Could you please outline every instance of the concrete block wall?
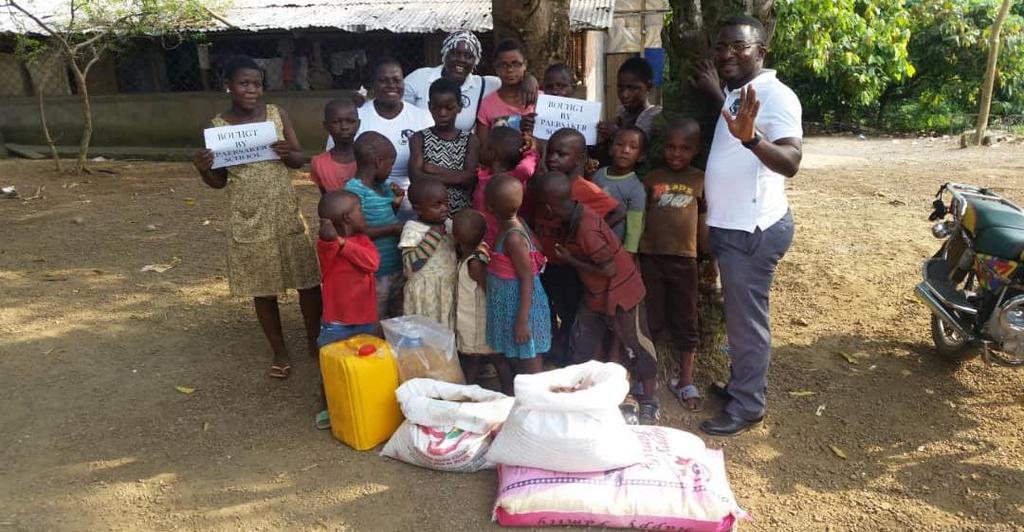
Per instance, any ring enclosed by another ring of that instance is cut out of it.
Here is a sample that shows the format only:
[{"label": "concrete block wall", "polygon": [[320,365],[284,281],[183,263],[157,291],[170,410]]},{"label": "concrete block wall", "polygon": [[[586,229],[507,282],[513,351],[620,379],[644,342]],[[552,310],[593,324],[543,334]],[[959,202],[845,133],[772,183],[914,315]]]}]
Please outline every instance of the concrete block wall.
[{"label": "concrete block wall", "polygon": [[[135,146],[184,148],[201,147],[203,143],[202,131],[212,117],[228,108],[230,102],[226,94],[219,92],[196,92],[190,93],[128,94],[92,96],[94,132],[92,146]],[[322,127],[323,107],[330,99],[350,97],[350,91],[332,91],[264,93],[264,101],[282,106],[294,120],[297,137],[305,150],[316,151],[325,144],[326,134]],[[6,97],[0,100],[0,131],[7,142],[34,145],[44,144],[36,103],[33,97]],[[50,130],[60,145],[78,145],[83,122],[80,101],[75,95],[46,98],[46,111]]]}]

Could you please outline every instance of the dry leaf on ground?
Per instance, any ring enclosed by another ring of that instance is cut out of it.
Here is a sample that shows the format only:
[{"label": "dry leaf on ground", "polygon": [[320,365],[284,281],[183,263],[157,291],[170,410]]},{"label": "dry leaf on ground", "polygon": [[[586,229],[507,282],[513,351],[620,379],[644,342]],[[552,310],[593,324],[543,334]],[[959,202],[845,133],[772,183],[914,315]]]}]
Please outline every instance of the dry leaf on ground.
[{"label": "dry leaf on ground", "polygon": [[170,263],[162,264],[150,264],[143,267],[139,272],[148,272],[150,271],[158,273],[163,273],[177,266],[182,260],[178,257],[173,257]]}]

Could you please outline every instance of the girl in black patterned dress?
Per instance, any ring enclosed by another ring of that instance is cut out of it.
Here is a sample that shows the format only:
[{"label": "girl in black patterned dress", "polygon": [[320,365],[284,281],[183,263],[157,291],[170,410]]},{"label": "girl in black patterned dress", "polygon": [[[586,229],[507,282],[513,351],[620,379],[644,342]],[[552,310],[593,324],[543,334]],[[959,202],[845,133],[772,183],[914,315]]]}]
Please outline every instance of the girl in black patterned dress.
[{"label": "girl in black patterned dress", "polygon": [[476,183],[476,172],[479,161],[479,142],[473,134],[459,129],[455,126],[455,120],[463,106],[462,94],[458,85],[447,79],[441,78],[431,84],[429,91],[429,109],[435,121],[434,126],[415,133],[410,140],[409,176],[411,182],[426,178],[436,179],[445,184],[448,192],[449,211],[453,215],[461,209],[472,207],[473,188]]}]

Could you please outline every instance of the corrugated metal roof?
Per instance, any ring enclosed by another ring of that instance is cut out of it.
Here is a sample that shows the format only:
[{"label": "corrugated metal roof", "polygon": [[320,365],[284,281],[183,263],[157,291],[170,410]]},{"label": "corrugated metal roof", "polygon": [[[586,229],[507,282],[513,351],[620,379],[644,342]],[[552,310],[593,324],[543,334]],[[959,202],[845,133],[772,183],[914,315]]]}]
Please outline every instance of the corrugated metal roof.
[{"label": "corrugated metal roof", "polygon": [[597,29],[606,29],[611,27],[613,18],[613,7],[615,0],[572,0],[570,6],[570,26],[573,31]]},{"label": "corrugated metal roof", "polygon": [[256,31],[269,29],[332,28],[353,32],[383,30],[399,33],[419,33],[465,29],[476,31],[484,31],[491,28],[490,2],[457,0],[409,1],[402,0],[352,1],[324,0],[306,0],[277,2],[262,0],[234,0],[230,8],[221,14],[225,20],[241,29]]},{"label": "corrugated metal roof", "polygon": [[[422,33],[463,29],[479,32],[489,31],[493,28],[490,0],[232,0],[220,16],[237,28],[251,31],[268,30],[288,30],[306,28],[330,28],[353,32],[381,30],[397,33]],[[570,26],[573,31],[611,27],[614,0],[570,0]],[[35,24],[8,6],[0,7],[0,32],[19,33],[37,31]],[[59,20],[68,12],[68,0],[22,0],[32,13]],[[216,24],[208,30],[224,29],[224,25]]]}]

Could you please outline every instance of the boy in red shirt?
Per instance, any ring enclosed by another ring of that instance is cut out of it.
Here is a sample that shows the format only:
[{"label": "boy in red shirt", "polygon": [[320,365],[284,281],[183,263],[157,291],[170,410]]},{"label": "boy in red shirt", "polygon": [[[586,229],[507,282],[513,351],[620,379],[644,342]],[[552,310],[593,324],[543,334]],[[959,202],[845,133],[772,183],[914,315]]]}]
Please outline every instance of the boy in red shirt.
[{"label": "boy in red shirt", "polygon": [[[324,194],[318,206],[320,228],[317,249],[322,278],[323,310],[320,335],[318,341],[319,347],[363,333],[369,334],[375,332],[378,320],[375,274],[380,264],[379,254],[373,242],[364,232],[366,225],[358,196],[348,191],[340,190]],[[330,428],[325,397],[321,395],[323,410],[317,415],[316,426],[321,429]]]},{"label": "boy in red shirt", "polygon": [[[572,334],[573,361],[578,363],[599,357],[606,331],[611,330],[617,340],[633,360],[629,362],[634,378],[644,386],[639,401],[639,423],[647,425],[656,424],[659,416],[656,392],[658,370],[655,347],[647,328],[643,304],[645,288],[635,262],[607,223],[589,207],[573,199],[571,182],[562,174],[551,172],[537,179],[538,208],[561,222],[567,236],[564,244],[555,243],[554,255],[562,262],[576,269],[585,289],[585,304],[580,306]],[[627,403],[622,406],[627,422],[635,422],[633,407]],[[627,365],[620,360],[609,360]]]},{"label": "boy in red shirt", "polygon": [[[569,339],[583,293],[583,288],[576,269],[559,259],[554,253],[555,245],[566,242],[567,229],[561,221],[538,207],[529,221],[548,263],[540,279],[551,303],[553,317],[557,316],[556,326],[553,330],[553,349],[561,350],[546,358],[557,365],[563,365],[572,359]],[[572,200],[586,206],[610,225],[623,221],[626,215],[625,210],[618,202],[598,186],[582,177],[587,158],[586,142],[582,134],[571,128],[563,128],[556,131],[548,141],[545,163],[548,170],[568,176]],[[531,195],[531,204],[540,205],[535,191]]]}]

